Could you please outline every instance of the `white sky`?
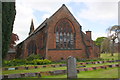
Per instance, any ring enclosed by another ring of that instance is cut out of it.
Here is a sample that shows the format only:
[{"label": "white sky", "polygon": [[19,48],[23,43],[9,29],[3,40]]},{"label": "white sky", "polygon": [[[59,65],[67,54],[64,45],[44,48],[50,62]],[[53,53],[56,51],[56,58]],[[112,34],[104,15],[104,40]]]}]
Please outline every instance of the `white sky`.
[{"label": "white sky", "polygon": [[17,11],[15,20],[14,25],[13,33],[16,33],[19,37],[20,40],[16,43],[18,43],[22,41],[27,38],[30,28],[31,19],[33,19],[35,27],[36,28],[47,18],[48,18],[58,10],[62,5],[63,4],[65,4],[77,20],[82,26],[83,31],[90,30],[92,31],[92,37],[94,41],[97,37],[106,36],[106,29],[111,26],[118,24],[118,0],[16,0],[16,11]]}]

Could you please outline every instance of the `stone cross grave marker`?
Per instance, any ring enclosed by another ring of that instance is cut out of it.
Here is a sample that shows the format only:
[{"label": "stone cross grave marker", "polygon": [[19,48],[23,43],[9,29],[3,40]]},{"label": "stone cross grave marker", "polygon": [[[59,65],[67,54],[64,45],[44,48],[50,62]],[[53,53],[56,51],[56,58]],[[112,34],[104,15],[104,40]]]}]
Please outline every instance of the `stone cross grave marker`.
[{"label": "stone cross grave marker", "polygon": [[74,57],[70,56],[69,56],[67,60],[67,78],[77,78],[77,74],[76,65],[76,59]]}]

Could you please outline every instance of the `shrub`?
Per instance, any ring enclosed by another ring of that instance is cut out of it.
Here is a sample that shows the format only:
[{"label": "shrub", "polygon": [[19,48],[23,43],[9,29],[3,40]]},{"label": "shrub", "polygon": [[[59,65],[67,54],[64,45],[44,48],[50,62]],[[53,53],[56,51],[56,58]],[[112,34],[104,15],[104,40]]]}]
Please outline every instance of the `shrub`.
[{"label": "shrub", "polygon": [[24,65],[26,62],[26,60],[18,59],[14,59],[12,60],[8,60],[10,61],[4,60],[3,62],[3,66],[13,66]]},{"label": "shrub", "polygon": [[36,59],[32,61],[33,63],[33,64],[37,65],[50,64],[52,62],[50,60],[44,59],[45,60],[41,59],[43,60],[37,59]]},{"label": "shrub", "polygon": [[32,54],[26,58],[28,59],[26,60],[31,61],[35,59],[41,59],[41,56],[39,54],[35,55],[36,54]]},{"label": "shrub", "polygon": [[32,54],[28,57],[26,58],[28,59],[18,59],[8,60],[10,61],[4,60],[3,62],[3,66],[13,66],[26,65],[37,65],[50,64],[52,62],[50,60],[44,59],[39,59],[41,58],[39,54],[37,55]]},{"label": "shrub", "polygon": [[35,59],[30,61],[26,60],[18,59],[14,59],[12,60],[8,60],[10,61],[4,60],[3,62],[3,66],[13,66],[26,65],[40,65],[53,63],[49,60],[45,59],[44,60],[42,59]]}]

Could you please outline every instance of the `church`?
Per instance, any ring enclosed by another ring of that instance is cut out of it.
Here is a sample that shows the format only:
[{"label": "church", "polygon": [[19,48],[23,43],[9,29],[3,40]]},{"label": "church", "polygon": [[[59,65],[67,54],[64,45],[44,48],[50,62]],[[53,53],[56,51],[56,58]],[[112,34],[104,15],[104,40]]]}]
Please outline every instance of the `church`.
[{"label": "church", "polygon": [[98,58],[99,56],[99,47],[94,44],[96,43],[92,40],[91,36],[92,32],[87,30],[85,34],[82,30],[82,27],[75,18],[72,14],[68,9],[64,3],[52,16],[48,18],[41,24],[35,29],[34,28],[34,24],[32,19],[30,29],[29,35],[24,41],[17,45],[17,51],[18,57],[25,58],[30,55],[33,54],[40,54],[43,59],[48,59],[52,61],[60,61],[65,60],[70,56],[72,56],[76,58],[77,59],[89,59]]}]

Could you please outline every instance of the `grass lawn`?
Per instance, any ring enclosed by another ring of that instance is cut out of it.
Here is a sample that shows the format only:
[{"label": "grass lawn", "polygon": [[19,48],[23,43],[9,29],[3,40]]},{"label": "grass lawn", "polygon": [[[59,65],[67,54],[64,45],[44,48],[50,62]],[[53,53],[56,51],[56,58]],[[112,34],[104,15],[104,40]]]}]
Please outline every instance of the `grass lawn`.
[{"label": "grass lawn", "polygon": [[48,71],[61,70],[65,70],[67,68],[65,67],[57,67],[55,68],[50,67],[46,68],[40,68],[27,70],[13,70],[3,71],[2,75],[3,74],[11,74],[24,73],[31,73],[44,71]]},{"label": "grass lawn", "polygon": [[[78,74],[78,78],[118,78],[118,68],[107,68],[109,69],[104,70],[106,69],[102,69],[91,71],[82,71]],[[56,75],[52,76],[44,76],[41,78],[65,78],[68,76],[66,75]]]},{"label": "grass lawn", "polygon": [[[115,76],[117,79],[118,74],[117,76],[117,68],[112,68],[114,69],[109,69],[105,70],[103,69],[102,71],[102,69],[94,71],[80,72],[82,73],[78,74],[78,77],[81,78],[95,78],[93,77],[98,78],[101,76],[106,78],[106,77],[110,78],[110,77],[114,78]],[[49,67],[45,68],[41,68],[26,70],[13,70],[3,71],[2,74],[10,74],[25,73],[29,73],[40,72],[43,71],[41,72],[46,71],[63,70],[66,70],[66,67],[58,67],[54,68],[52,67]],[[110,60],[114,59],[118,59],[118,55],[116,52],[113,57],[112,55],[111,57],[111,54],[101,54],[100,58],[105,59],[109,59]],[[99,64],[87,64],[86,67],[93,67],[105,65],[118,64],[115,62],[111,63],[107,63]],[[67,76],[65,75],[56,75],[58,76],[54,75],[56,76],[44,76],[46,77],[57,78],[61,77],[59,78],[63,77],[62,78]],[[82,65],[77,65],[77,68],[80,66]]]},{"label": "grass lawn", "polygon": [[[61,70],[66,70],[68,68],[64,67],[60,67],[52,68],[54,67],[50,67],[46,68],[40,68],[36,69],[24,70],[11,70],[3,71],[2,75],[3,74],[11,74],[24,73],[31,73],[43,71],[48,71]],[[117,64],[115,61],[114,63],[110,63],[96,64],[89,64],[85,66],[87,67],[93,67],[105,65]],[[82,65],[78,65],[76,66],[81,66]],[[78,68],[79,67],[77,67],[77,68]]]},{"label": "grass lawn", "polygon": [[102,53],[100,56],[100,58],[105,59],[109,59],[110,60],[115,59],[113,60],[118,60],[118,53],[114,53],[114,56],[110,56],[112,55],[107,53]]},{"label": "grass lawn", "polygon": [[[100,58],[107,60],[109,59],[110,60],[115,59],[113,60],[118,60],[118,53],[114,53],[114,56],[110,56],[112,55],[108,53],[102,53],[100,56]],[[18,66],[6,66],[6,68],[13,67],[28,66],[38,66],[36,65],[20,65]],[[45,64],[48,65],[61,64],[65,64],[67,62],[54,62],[51,64]],[[96,58],[95,60],[85,61],[86,62],[90,62],[101,61],[99,59],[97,60]],[[80,62],[85,62],[83,61],[77,61]]]}]

